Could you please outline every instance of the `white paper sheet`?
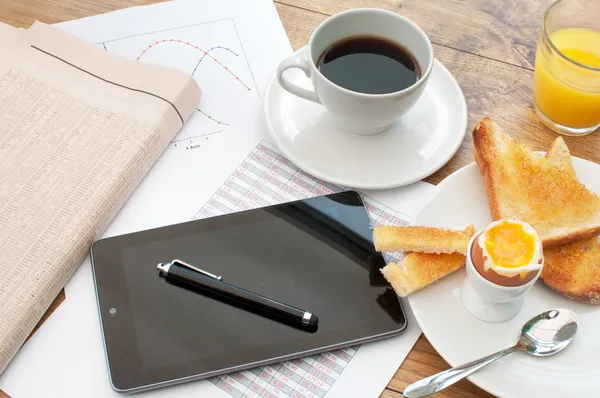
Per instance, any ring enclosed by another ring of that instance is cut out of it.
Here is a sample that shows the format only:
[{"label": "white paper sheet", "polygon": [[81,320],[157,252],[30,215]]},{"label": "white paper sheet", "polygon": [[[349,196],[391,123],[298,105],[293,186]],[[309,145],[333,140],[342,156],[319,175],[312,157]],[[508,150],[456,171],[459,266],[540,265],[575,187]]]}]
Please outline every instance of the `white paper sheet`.
[{"label": "white paper sheet", "polygon": [[[261,97],[279,62],[293,52],[271,1],[224,0],[217,2],[190,1],[170,2],[146,7],[139,7],[65,23],[59,26],[95,44],[128,57],[175,66],[194,74],[203,91],[200,109],[158,161],[106,232],[105,237],[189,220],[197,214],[241,163],[263,139],[264,127],[260,115]],[[98,318],[91,268],[87,259],[65,288],[67,298],[24,346],[0,378],[0,388],[14,398],[47,396],[52,397],[97,397],[118,396],[110,388]],[[410,325],[401,336],[362,346],[327,392],[326,397],[375,397],[379,395],[420,335],[420,331],[405,302]],[[425,183],[417,183],[401,189],[364,193],[376,201],[405,214],[408,221],[434,193],[435,187]],[[228,394],[211,381],[199,381],[140,394],[136,396],[192,396],[228,398]],[[244,86],[209,55],[216,58],[244,82]]]}]

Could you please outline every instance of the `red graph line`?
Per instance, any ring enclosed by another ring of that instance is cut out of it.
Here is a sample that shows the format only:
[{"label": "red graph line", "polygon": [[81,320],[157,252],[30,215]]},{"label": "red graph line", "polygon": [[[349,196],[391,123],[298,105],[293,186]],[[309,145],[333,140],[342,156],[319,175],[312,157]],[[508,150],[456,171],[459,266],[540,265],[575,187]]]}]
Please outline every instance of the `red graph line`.
[{"label": "red graph line", "polygon": [[139,61],[142,56],[153,47],[159,44],[171,42],[183,44],[190,47],[202,52],[206,56],[210,57],[222,67],[229,73],[238,81],[249,91],[252,89],[247,85],[225,65],[221,63],[218,59],[213,56],[206,51],[191,43],[180,40],[174,39],[165,39],[156,42],[150,45],[142,51],[142,53],[135,59]]}]

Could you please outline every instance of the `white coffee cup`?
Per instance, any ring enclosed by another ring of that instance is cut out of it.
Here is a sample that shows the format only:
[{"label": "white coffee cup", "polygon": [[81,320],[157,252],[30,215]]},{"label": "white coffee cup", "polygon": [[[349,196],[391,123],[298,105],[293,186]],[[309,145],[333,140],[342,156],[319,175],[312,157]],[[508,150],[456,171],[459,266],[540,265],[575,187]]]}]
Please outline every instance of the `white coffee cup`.
[{"label": "white coffee cup", "polygon": [[[323,105],[329,112],[338,126],[342,129],[353,134],[372,135],[383,131],[413,107],[421,95],[430,76],[434,59],[432,45],[425,33],[414,23],[403,16],[387,11],[375,9],[356,9],[337,14],[322,22],[311,35],[308,45],[308,60],[295,56],[285,60],[279,65],[277,73],[279,84],[290,93],[303,98]],[[421,76],[415,84],[403,90],[386,94],[368,94],[352,91],[339,86],[327,79],[316,67],[319,56],[331,45],[344,38],[366,35],[380,37],[400,44],[414,56],[421,70]],[[311,79],[313,90],[306,89],[286,79],[284,72],[290,68],[299,68]]]}]

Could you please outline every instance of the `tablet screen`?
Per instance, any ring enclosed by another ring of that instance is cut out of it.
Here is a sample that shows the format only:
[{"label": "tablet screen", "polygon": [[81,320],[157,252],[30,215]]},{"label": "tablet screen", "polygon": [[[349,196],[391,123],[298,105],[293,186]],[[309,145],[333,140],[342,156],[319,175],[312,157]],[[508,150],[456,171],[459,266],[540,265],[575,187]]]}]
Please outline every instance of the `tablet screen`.
[{"label": "tablet screen", "polygon": [[[208,376],[246,365],[336,347],[366,338],[398,332],[405,324],[400,304],[378,270],[384,266],[382,256],[373,249],[370,222],[359,195],[352,191],[197,221],[101,240],[93,246],[94,268],[106,346],[113,385],[122,391],[202,374]],[[170,283],[160,277],[156,265],[179,259],[222,277],[225,282],[315,314],[320,319],[317,331],[302,330]]]}]

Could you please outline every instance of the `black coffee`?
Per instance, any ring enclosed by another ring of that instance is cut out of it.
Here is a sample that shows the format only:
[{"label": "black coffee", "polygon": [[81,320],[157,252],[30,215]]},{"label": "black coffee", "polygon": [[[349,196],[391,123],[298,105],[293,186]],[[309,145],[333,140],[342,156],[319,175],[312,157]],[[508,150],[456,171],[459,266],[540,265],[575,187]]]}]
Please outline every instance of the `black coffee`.
[{"label": "black coffee", "polygon": [[417,82],[421,73],[420,69],[413,55],[399,44],[383,38],[372,36],[356,36],[340,40],[328,47],[320,56],[316,64],[317,67],[324,76],[335,84],[352,91],[369,94],[383,94],[395,92],[408,88]]}]

